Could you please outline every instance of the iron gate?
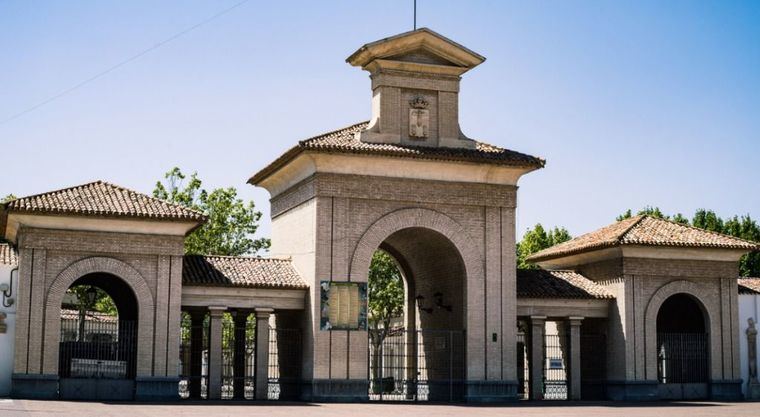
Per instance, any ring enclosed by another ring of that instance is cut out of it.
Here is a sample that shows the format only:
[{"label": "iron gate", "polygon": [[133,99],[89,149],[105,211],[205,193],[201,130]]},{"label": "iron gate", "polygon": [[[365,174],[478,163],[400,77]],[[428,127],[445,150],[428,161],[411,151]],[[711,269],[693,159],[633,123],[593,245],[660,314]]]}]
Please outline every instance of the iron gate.
[{"label": "iron gate", "polygon": [[297,329],[287,329],[271,328],[269,332],[268,386],[268,400],[294,400],[299,398],[302,363],[301,338],[301,331]]},{"label": "iron gate", "polygon": [[565,334],[557,335],[545,335],[544,340],[544,351],[545,355],[544,366],[544,399],[551,400],[564,400],[568,398],[567,369],[567,361],[569,357],[569,337]]},{"label": "iron gate", "polygon": [[137,322],[133,321],[120,320],[115,316],[111,316],[88,313],[84,320],[61,320],[61,333],[59,355],[60,397],[66,399],[115,400],[132,399],[134,394],[134,385],[136,354]]},{"label": "iron gate", "polygon": [[464,397],[465,359],[464,332],[456,330],[407,330],[400,328],[388,330],[369,330],[369,399],[380,401],[440,401],[451,402],[462,401]]},{"label": "iron gate", "polygon": [[658,361],[658,379],[660,383],[660,397],[666,399],[694,399],[705,398],[708,394],[707,385],[709,373],[708,338],[708,333],[657,333]]}]

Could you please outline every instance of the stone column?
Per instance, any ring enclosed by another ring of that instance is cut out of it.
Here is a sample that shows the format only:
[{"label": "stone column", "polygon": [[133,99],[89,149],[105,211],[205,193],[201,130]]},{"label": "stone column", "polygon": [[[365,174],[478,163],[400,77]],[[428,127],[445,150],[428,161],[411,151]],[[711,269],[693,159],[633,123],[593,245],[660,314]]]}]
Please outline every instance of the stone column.
[{"label": "stone column", "polygon": [[542,400],[544,397],[544,390],[545,342],[545,330],[546,316],[530,316],[531,329],[530,368],[530,399],[535,400]]},{"label": "stone column", "polygon": [[234,312],[234,360],[233,369],[234,399],[240,400],[245,399],[246,367],[246,325],[249,312],[244,310],[239,310]]},{"label": "stone column", "polygon": [[223,341],[222,316],[227,307],[211,306],[209,308],[210,319],[209,330],[209,348],[208,371],[208,399],[215,400],[221,399],[222,389]]},{"label": "stone column", "polygon": [[203,323],[206,311],[202,310],[188,310],[191,319],[190,340],[190,357],[188,385],[189,397],[195,399],[201,398],[202,363],[203,359]]},{"label": "stone column", "polygon": [[260,400],[266,400],[268,397],[268,376],[269,354],[269,319],[270,315],[274,310],[270,308],[258,308],[255,310],[256,318],[256,342],[255,365],[255,399]]},{"label": "stone column", "polygon": [[568,381],[570,387],[568,399],[573,400],[581,400],[581,354],[580,339],[581,323],[584,317],[568,317],[568,322],[570,326],[570,351],[569,366],[570,374]]}]

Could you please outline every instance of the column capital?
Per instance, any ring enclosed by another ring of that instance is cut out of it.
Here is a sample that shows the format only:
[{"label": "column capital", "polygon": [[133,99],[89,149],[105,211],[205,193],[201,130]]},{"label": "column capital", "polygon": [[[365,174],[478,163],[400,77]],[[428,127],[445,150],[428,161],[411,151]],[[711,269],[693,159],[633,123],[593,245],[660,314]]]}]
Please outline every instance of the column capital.
[{"label": "column capital", "polygon": [[584,317],[578,316],[569,316],[571,317],[567,317],[567,319],[569,322],[571,326],[580,326],[582,321],[584,320]]},{"label": "column capital", "polygon": [[212,317],[218,317],[220,316],[227,311],[227,307],[225,306],[207,306],[209,313]]},{"label": "column capital", "polygon": [[538,324],[542,322],[545,322],[547,318],[547,316],[540,316],[536,315],[538,316],[530,316],[530,320],[531,324]]},{"label": "column capital", "polygon": [[259,319],[263,319],[267,318],[274,312],[274,308],[255,308],[255,312],[257,320]]}]

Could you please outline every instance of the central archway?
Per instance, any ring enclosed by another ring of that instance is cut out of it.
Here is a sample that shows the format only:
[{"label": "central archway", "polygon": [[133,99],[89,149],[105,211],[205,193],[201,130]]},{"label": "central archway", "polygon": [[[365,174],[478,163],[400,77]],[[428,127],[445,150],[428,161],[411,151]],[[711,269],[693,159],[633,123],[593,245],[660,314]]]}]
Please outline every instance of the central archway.
[{"label": "central archway", "polygon": [[466,331],[468,322],[467,295],[471,288],[478,285],[477,280],[467,280],[471,276],[482,276],[482,266],[475,246],[461,226],[446,216],[432,210],[418,209],[406,209],[389,214],[378,221],[364,234],[351,263],[352,278],[358,281],[367,279],[372,255],[380,249],[395,259],[404,281],[404,309],[379,347],[370,330],[370,366],[380,366],[380,372],[371,369],[370,399],[457,401],[463,399],[466,375],[467,353]]},{"label": "central archway", "polygon": [[660,307],[656,318],[657,334],[657,366],[661,397],[668,399],[695,399],[706,398],[708,394],[707,386],[709,379],[709,323],[704,308],[697,299],[687,293],[677,293],[667,298]]}]

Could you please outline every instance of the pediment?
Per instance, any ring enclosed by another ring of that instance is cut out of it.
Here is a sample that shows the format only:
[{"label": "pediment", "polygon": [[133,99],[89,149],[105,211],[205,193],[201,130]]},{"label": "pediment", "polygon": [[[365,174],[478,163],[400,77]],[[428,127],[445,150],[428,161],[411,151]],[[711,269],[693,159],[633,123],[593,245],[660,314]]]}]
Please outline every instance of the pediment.
[{"label": "pediment", "polygon": [[404,33],[367,44],[361,47],[346,60],[349,64],[365,68],[370,64],[377,60],[407,62],[431,65],[453,66],[468,70],[478,65],[484,61],[484,57],[465,47],[427,28],[423,28]]}]

